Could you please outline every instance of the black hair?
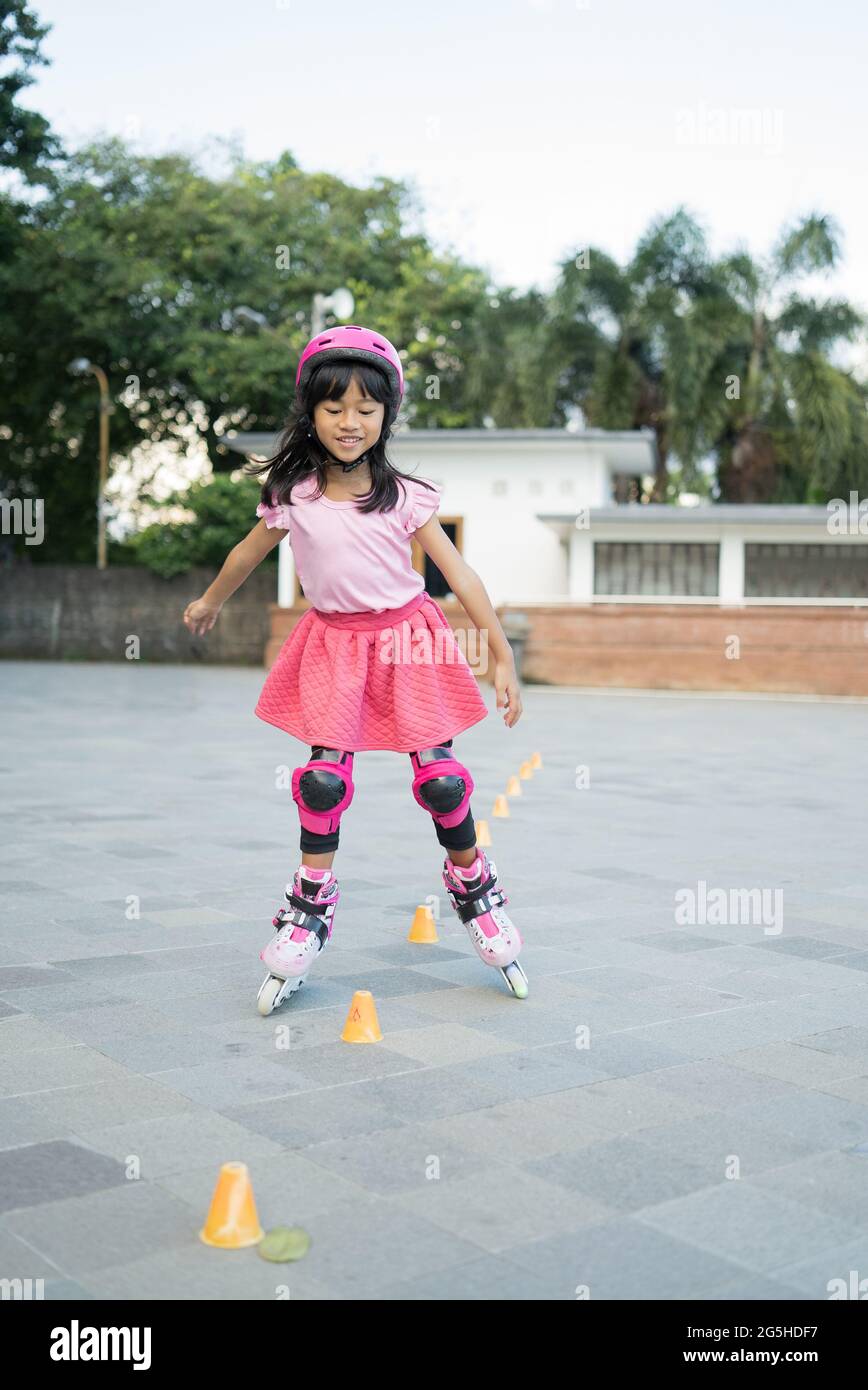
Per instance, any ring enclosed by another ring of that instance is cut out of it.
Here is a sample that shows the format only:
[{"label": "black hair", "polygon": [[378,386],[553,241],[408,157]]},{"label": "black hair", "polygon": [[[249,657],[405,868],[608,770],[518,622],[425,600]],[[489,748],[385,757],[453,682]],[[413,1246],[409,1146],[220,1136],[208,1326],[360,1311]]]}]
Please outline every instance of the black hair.
[{"label": "black hair", "polygon": [[[341,400],[355,376],[363,396],[384,404],[385,411],[381,435],[366,453],[372,480],[371,489],[354,505],[362,512],[393,510],[398,500],[399,480],[409,476],[396,468],[386,456],[386,445],[392,433],[392,396],[388,378],[378,367],[351,359],[321,363],[314,367],[305,381],[301,396],[296,398],[279,439],[277,452],[262,463],[245,465],[244,472],[256,476],[266,475],[260,498],[265,505],[292,504],[290,494],[295,484],[315,473],[318,485],[317,498],[323,495],[327,481],[327,465],[334,461],[312,431],[313,411],[322,400]],[[433,489],[431,484],[419,479],[421,486]]]}]

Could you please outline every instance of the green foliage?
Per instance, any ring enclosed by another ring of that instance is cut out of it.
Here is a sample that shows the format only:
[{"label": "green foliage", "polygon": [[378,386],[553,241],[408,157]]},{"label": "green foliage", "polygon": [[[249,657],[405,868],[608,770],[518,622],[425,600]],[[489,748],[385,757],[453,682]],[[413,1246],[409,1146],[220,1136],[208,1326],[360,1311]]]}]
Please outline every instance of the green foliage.
[{"label": "green foliage", "polygon": [[[233,482],[226,474],[193,483],[187,491],[172,494],[164,504],[167,508],[184,507],[190,517],[180,520],[151,523],[124,543],[113,547],[112,562],[141,564],[164,578],[171,578],[196,566],[221,567],[229,552],[256,524],[255,508],[259,500],[260,486],[250,477]],[[276,564],[276,551],[269,555],[264,563]]]},{"label": "green foliage", "polygon": [[41,24],[29,8],[27,0],[0,0],[0,167],[14,169],[25,183],[35,185],[50,183],[52,177],[48,162],[61,155],[60,141],[51,133],[48,122],[38,113],[19,104],[17,99],[21,91],[35,81],[30,68],[49,65],[49,61],[40,51],[41,42],[51,30],[51,26]]}]

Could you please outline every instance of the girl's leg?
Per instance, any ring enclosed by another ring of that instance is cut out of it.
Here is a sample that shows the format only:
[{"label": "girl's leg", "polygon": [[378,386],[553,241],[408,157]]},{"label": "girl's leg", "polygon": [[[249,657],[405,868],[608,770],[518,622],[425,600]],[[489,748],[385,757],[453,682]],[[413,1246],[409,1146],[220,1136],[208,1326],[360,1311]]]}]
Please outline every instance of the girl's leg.
[{"label": "girl's leg", "polygon": [[[434,826],[438,841],[446,850],[453,863],[462,867],[467,867],[473,864],[476,858],[476,838],[475,827],[471,808],[468,803],[466,816],[460,824],[450,828],[443,827],[435,821]],[[451,749],[453,742],[451,738],[436,746]]]},{"label": "girl's leg", "polygon": [[334,860],[335,850],[328,853],[316,854],[309,851],[302,851],[302,864],[314,868],[325,868],[330,869]]},{"label": "girl's leg", "polygon": [[[300,831],[300,847],[302,864],[315,869],[331,869],[339,843],[340,824],[328,833],[319,833],[302,824]],[[342,789],[346,784],[338,777],[332,773],[320,774],[319,779],[325,781],[331,794],[331,802],[339,801]],[[324,745],[312,745],[311,750],[311,761],[325,757],[334,762],[341,758],[340,750],[326,750]],[[351,777],[351,765],[349,771]]]},{"label": "girl's leg", "polygon": [[453,863],[461,867],[468,867],[474,863],[476,856],[476,844],[473,848],[464,850],[450,849],[449,856]]}]

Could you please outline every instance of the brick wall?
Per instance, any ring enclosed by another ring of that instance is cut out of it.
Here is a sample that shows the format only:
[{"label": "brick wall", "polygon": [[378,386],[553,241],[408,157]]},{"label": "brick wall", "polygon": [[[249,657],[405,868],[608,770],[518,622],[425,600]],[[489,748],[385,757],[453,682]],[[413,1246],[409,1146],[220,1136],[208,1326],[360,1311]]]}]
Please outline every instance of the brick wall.
[{"label": "brick wall", "polygon": [[[777,607],[720,608],[702,605],[602,605],[522,607],[532,621],[524,658],[524,680],[544,683],[643,688],[787,692],[868,696],[868,609],[856,607]],[[727,650],[736,650],[732,638],[738,638],[738,659],[727,658]]]},{"label": "brick wall", "polygon": [[200,596],[216,575],[212,568],[198,568],[168,581],[140,567],[115,567],[101,572],[89,565],[14,565],[0,569],[0,657],[123,661],[129,635],[139,637],[141,661],[191,662],[261,666],[269,628],[269,604],[276,591],[276,568],[258,569],[224,607],[214,629],[203,637],[193,636],[182,623],[182,614],[189,601]]}]

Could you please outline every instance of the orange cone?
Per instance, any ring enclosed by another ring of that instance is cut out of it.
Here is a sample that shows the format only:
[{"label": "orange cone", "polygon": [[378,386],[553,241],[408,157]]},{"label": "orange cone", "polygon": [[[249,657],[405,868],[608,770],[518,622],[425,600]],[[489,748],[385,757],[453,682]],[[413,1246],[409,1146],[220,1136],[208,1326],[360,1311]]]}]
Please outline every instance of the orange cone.
[{"label": "orange cone", "polygon": [[407,941],[425,944],[434,943],[439,940],[433,916],[430,907],[421,904],[415,911],[413,922],[409,931]]},{"label": "orange cone", "polygon": [[200,1240],[211,1246],[230,1249],[244,1248],[257,1244],[265,1236],[259,1221],[247,1165],[241,1162],[228,1162],[221,1166],[205,1225],[200,1232]]},{"label": "orange cone", "polygon": [[533,769],[530,761],[521,762],[520,769],[520,778],[526,780],[532,778],[533,774]]},{"label": "orange cone", "polygon": [[343,1041],[351,1043],[372,1043],[382,1040],[375,1004],[371,992],[366,990],[357,990],[354,994],[341,1037]]},{"label": "orange cone", "polygon": [[522,795],[520,781],[517,776],[511,776],[509,779],[506,791],[507,796],[518,796]]},{"label": "orange cone", "polygon": [[509,818],[510,814],[507,799],[505,795],[497,795],[492,814],[497,817]]},{"label": "orange cone", "polygon": [[539,752],[534,752],[531,759],[531,766],[535,769],[542,768],[542,761]]},{"label": "orange cone", "polygon": [[476,835],[477,845],[481,847],[490,847],[492,843],[487,820],[480,820],[476,822]]}]

